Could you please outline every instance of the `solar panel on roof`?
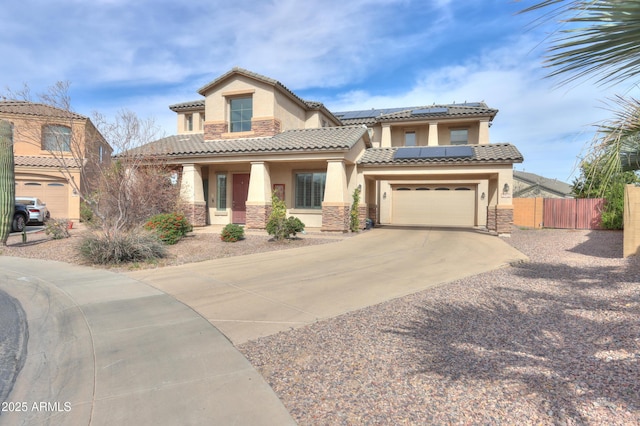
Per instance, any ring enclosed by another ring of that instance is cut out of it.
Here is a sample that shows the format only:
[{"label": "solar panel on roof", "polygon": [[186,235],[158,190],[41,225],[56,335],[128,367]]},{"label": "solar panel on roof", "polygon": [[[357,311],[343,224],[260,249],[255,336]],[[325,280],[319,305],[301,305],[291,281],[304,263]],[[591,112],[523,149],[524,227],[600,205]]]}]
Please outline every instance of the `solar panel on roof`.
[{"label": "solar panel on roof", "polygon": [[432,158],[442,158],[446,157],[446,148],[444,147],[423,147],[422,149],[421,147],[420,157],[418,158],[423,158],[427,159]]},{"label": "solar panel on roof", "polygon": [[474,152],[472,147],[468,146],[450,146],[446,148],[446,157],[472,157]]},{"label": "solar panel on roof", "polygon": [[421,148],[416,148],[413,147],[409,148],[399,148],[394,154],[394,159],[411,159],[420,158]]},{"label": "solar panel on roof", "polygon": [[394,154],[393,159],[429,159],[452,158],[467,158],[472,157],[474,152],[472,147],[466,146],[440,146],[436,147],[408,147],[398,148]]},{"label": "solar panel on roof", "polygon": [[416,115],[429,114],[444,114],[448,113],[448,108],[444,107],[429,107],[431,108],[426,108],[416,109],[412,110],[412,114]]}]

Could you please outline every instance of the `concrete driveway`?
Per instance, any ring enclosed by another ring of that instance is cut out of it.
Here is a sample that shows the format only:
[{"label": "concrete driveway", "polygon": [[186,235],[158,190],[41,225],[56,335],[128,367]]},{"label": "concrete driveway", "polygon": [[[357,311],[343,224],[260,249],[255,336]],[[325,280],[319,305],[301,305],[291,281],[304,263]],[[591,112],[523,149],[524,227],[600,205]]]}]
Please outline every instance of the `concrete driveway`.
[{"label": "concrete driveway", "polygon": [[334,243],[209,261],[159,269],[130,272],[129,276],[153,286],[173,296],[195,310],[221,331],[236,345],[247,341],[311,323],[443,284],[463,277],[480,273],[527,259],[524,255],[498,237],[470,229],[418,228],[404,228],[382,227]]}]

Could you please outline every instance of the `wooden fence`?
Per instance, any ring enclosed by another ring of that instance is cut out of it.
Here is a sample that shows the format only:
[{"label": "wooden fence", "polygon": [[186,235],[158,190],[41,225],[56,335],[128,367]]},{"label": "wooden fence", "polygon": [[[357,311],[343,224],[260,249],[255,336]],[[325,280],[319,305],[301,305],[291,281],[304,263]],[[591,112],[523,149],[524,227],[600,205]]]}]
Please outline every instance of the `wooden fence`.
[{"label": "wooden fence", "polygon": [[600,229],[601,223],[601,215],[604,199],[565,199],[543,198],[516,198],[513,200],[514,210],[514,225],[519,226],[535,228],[588,229]]}]

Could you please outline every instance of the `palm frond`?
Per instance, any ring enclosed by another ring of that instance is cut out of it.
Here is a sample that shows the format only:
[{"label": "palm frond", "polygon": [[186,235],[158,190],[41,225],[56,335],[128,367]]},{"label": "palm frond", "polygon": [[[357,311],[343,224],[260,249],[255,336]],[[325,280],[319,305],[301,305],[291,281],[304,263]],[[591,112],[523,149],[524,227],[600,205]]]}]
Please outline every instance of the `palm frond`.
[{"label": "palm frond", "polygon": [[563,26],[551,39],[551,44],[545,62],[545,66],[553,69],[548,76],[570,75],[561,83],[565,83],[589,76],[599,76],[597,82],[601,84],[626,80],[640,74],[640,1],[608,0],[546,0],[524,9],[520,13],[530,12],[546,8],[555,7],[545,15],[545,19],[558,19]]}]

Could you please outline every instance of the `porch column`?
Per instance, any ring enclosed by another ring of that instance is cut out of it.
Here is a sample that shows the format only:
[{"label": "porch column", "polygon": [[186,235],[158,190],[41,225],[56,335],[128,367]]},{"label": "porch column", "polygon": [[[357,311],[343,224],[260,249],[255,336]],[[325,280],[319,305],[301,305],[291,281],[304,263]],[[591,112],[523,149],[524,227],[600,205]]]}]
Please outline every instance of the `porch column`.
[{"label": "porch column", "polygon": [[391,139],[391,126],[388,124],[384,124],[383,122],[382,126],[381,139],[380,147],[390,147],[392,146]]},{"label": "porch column", "polygon": [[206,209],[206,202],[204,198],[204,192],[200,166],[192,163],[183,164],[180,194],[185,204],[185,214],[193,226],[205,226],[207,214]]},{"label": "porch column", "polygon": [[251,162],[251,168],[248,192],[248,197],[246,203],[246,227],[256,229],[265,229],[267,221],[271,213],[271,194],[272,192],[269,165],[265,162],[259,161],[257,162]]},{"label": "porch column", "polygon": [[478,144],[489,144],[490,142],[489,131],[489,120],[487,119],[485,120],[481,120],[479,124],[479,133]]},{"label": "porch column", "polygon": [[438,137],[438,123],[436,122],[429,122],[428,144],[428,146],[436,146],[439,144]]},{"label": "porch column", "polygon": [[343,160],[328,160],[327,172],[324,197],[322,204],[322,231],[330,231],[347,232],[349,229],[349,213],[350,205],[345,164]]},{"label": "porch column", "polygon": [[489,201],[489,205],[487,208],[487,227],[488,231],[501,235],[508,236],[511,232],[511,228],[513,224],[513,213],[512,196],[513,188],[512,169],[510,168],[498,173],[496,178],[490,179],[489,184],[489,192],[491,195]]}]

